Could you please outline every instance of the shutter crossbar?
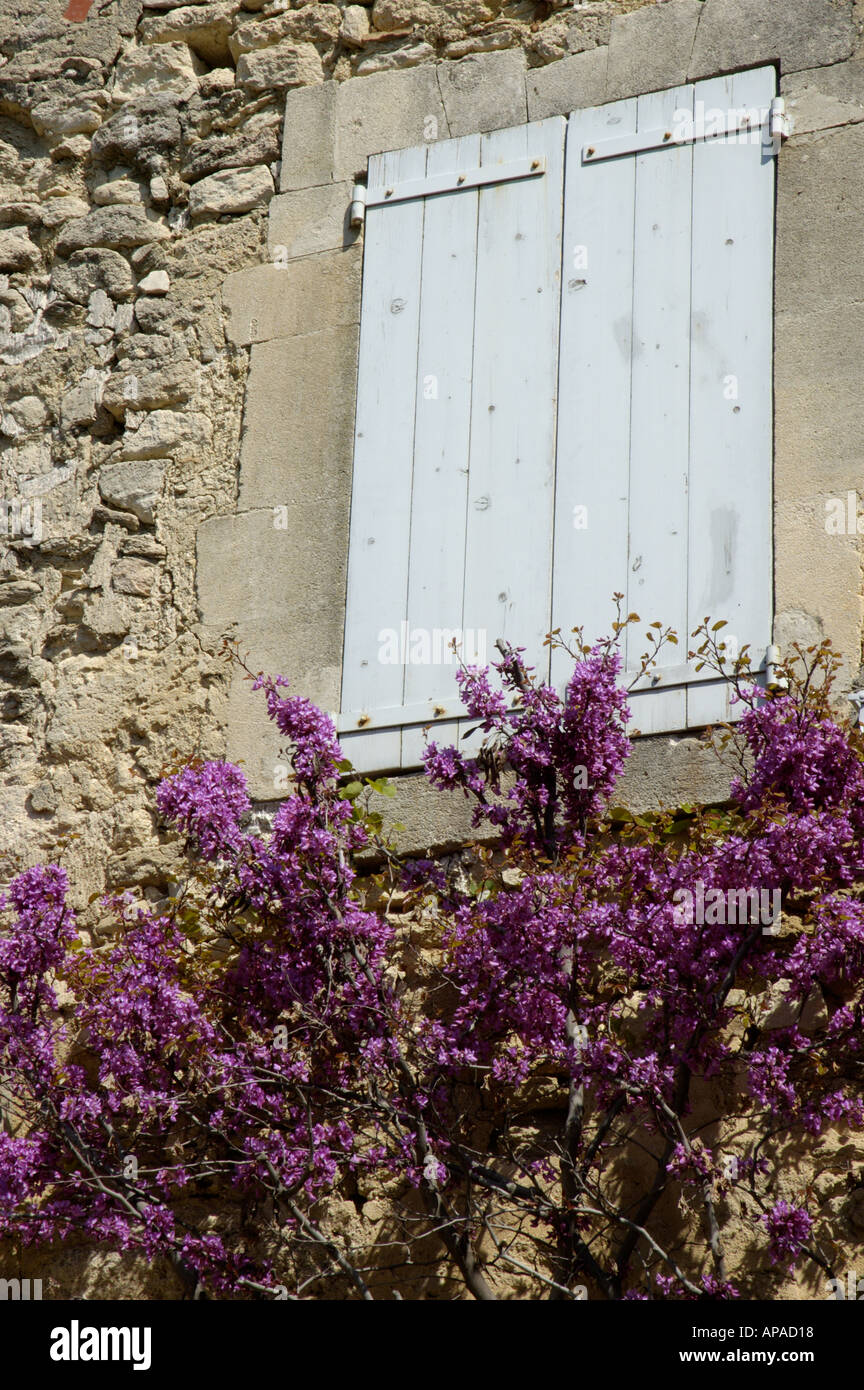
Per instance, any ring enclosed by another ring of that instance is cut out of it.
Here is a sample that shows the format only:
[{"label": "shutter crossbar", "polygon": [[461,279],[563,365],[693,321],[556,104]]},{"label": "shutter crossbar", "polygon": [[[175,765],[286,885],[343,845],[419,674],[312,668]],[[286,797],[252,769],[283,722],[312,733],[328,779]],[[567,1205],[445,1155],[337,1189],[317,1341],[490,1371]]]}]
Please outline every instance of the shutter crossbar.
[{"label": "shutter crossbar", "polygon": [[401,183],[368,188],[365,199],[366,207],[381,206],[414,199],[541,176],[546,172],[546,160],[543,155],[475,168],[460,173],[452,172],[435,175],[420,179],[407,180]]},{"label": "shutter crossbar", "polygon": [[674,148],[705,140],[745,134],[752,138],[758,130],[760,138],[758,143],[770,145],[770,138],[766,138],[766,128],[770,111],[761,112],[756,109],[729,112],[722,123],[718,121],[693,120],[687,123],[684,131],[676,130],[674,124],[639,133],[612,137],[583,145],[582,164],[595,164],[603,160],[660,148]]},{"label": "shutter crossbar", "polygon": [[383,728],[395,728],[411,725],[423,725],[468,717],[467,712],[458,697],[451,696],[437,700],[431,700],[414,704],[381,708],[366,712],[342,712],[335,717],[334,722],[338,733],[367,732]]},{"label": "shutter crossbar", "polygon": [[[457,695],[412,704],[381,708],[370,711],[346,711],[332,716],[338,733],[364,733],[379,729],[427,725],[449,720],[466,720],[471,718]],[[633,686],[632,694],[732,680],[732,670],[724,677],[706,666],[701,672],[696,672],[692,663],[656,669],[641,677],[636,669],[620,673],[619,682],[626,690]],[[770,675],[771,661],[767,658],[750,668],[752,676]],[[566,684],[556,691],[563,700]],[[518,702],[511,699],[511,706]]]}]

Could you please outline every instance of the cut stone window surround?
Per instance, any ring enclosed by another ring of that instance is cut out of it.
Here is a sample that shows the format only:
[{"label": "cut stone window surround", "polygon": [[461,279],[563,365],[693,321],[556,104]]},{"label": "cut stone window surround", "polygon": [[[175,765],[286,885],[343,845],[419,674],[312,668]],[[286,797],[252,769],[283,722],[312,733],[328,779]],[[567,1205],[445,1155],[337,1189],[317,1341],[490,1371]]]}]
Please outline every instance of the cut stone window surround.
[{"label": "cut stone window surround", "polygon": [[[357,240],[346,235],[345,218],[351,182],[370,154],[422,140],[424,121],[443,112],[450,135],[461,109],[468,120],[471,86],[506,92],[528,119],[596,104],[600,78],[625,39],[613,26],[613,45],[529,71],[522,54],[510,51],[291,92],[287,100],[280,195],[271,204],[270,248],[288,246],[287,269],[264,265],[229,278],[225,290],[229,337],[251,348],[251,366],[241,459],[239,514],[208,522],[199,538],[199,592],[204,622],[215,631],[236,621],[253,666],[285,670],[295,687],[332,709],[338,706],[349,504],[360,271]],[[818,482],[793,461],[791,479],[781,461],[775,514],[786,518],[777,538],[778,620],[793,635],[828,629],[854,650],[858,639],[857,558],[831,551],[832,593],[849,593],[849,600],[829,600],[819,576],[826,566],[800,567],[801,527],[783,493],[787,486],[816,493]],[[783,5],[781,84],[810,126],[818,127],[822,86],[842,94],[854,42],[849,13],[815,3]],[[726,775],[690,738],[641,740],[625,780],[634,804],[651,804],[657,797],[716,800],[728,786]],[[228,700],[229,754],[244,759],[256,796],[270,798],[279,744],[240,682]],[[470,832],[458,808],[443,809],[415,775],[399,778],[395,817],[405,822],[418,844],[452,843]],[[778,229],[778,309],[802,283],[801,242],[809,233],[783,195],[783,171],[801,144],[794,137],[780,159],[780,223]],[[754,65],[778,57],[780,42],[771,4],[745,4],[735,29],[740,50],[721,53],[718,67]],[[777,344],[789,378],[778,383],[778,440],[792,441],[781,407],[808,359],[801,361],[800,332],[791,322]],[[670,25],[687,21],[685,0],[615,20],[630,25],[634,51],[645,55],[641,14]],[[828,179],[849,165],[855,131],[845,128],[827,136]],[[656,80],[634,78],[631,95],[697,74],[666,66]],[[513,123],[513,106],[501,101],[487,128]],[[823,125],[856,119],[851,97],[839,115],[827,108]],[[288,529],[273,530],[273,507],[288,507]],[[456,67],[473,72],[455,81],[441,74]],[[701,22],[723,4],[707,0]],[[834,250],[852,265],[852,248]],[[292,407],[305,402],[305,423]],[[825,205],[821,224],[829,225],[832,211]],[[237,580],[225,590],[229,568]]]}]

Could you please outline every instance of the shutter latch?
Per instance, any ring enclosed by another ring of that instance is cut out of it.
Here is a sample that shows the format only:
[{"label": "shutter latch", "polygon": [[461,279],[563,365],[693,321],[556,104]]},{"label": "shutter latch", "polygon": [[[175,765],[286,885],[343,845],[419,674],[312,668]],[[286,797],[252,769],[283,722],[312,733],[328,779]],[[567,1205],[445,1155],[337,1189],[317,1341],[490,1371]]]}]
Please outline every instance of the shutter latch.
[{"label": "shutter latch", "polygon": [[769,131],[773,146],[774,154],[778,154],[783,140],[789,137],[790,131],[789,117],[786,113],[785,99],[781,96],[777,96],[772,101],[770,109],[770,118]]}]

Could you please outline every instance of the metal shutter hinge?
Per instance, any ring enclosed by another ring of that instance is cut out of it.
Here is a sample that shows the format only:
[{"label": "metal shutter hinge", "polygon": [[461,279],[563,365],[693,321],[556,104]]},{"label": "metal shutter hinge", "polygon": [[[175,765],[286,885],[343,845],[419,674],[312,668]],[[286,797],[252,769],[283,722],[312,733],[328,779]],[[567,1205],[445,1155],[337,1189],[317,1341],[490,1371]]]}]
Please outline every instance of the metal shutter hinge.
[{"label": "metal shutter hinge", "polygon": [[359,229],[364,225],[365,217],[367,189],[365,185],[358,182],[353,187],[349,215],[349,224],[352,229]]},{"label": "metal shutter hinge", "polygon": [[789,117],[786,112],[785,100],[781,95],[773,99],[771,105],[769,131],[775,155],[779,153],[782,141],[789,137],[790,131]]},{"label": "metal shutter hinge", "polygon": [[765,685],[767,689],[780,690],[788,690],[788,679],[777,675],[776,669],[779,665],[781,660],[781,653],[778,645],[771,645],[766,649],[765,664]]}]

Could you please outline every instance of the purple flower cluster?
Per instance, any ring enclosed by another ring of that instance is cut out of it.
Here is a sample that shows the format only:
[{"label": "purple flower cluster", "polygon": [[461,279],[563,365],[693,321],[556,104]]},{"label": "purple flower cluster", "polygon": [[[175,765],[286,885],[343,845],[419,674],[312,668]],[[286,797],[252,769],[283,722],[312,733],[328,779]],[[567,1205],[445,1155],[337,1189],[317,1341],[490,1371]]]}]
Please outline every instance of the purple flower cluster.
[{"label": "purple flower cluster", "polygon": [[793,1269],[809,1237],[813,1227],[813,1220],[805,1209],[793,1206],[784,1200],[780,1200],[767,1212],[762,1215],[760,1219],[768,1232],[770,1239],[769,1255],[772,1262],[788,1261],[789,1271]]},{"label": "purple flower cluster", "polygon": [[[40,1244],[78,1232],[111,1248],[170,1258],[183,1274],[223,1297],[265,1292],[278,1283],[271,1258],[228,1227],[187,1216],[226,1190],[278,1217],[279,1228],[334,1258],[331,1237],[314,1231],[313,1206],[327,1192],[355,1193],[361,1173],[414,1186],[474,1292],[481,1284],[465,1254],[478,1227],[472,1192],[512,1201],[561,1261],[565,1280],[591,1265],[582,1236],[596,1217],[625,1249],[604,1287],[622,1297],[737,1297],[712,1241],[715,1269],[688,1280],[650,1255],[640,1284],[631,1252],[637,1239],[612,1199],[620,1134],[633,1134],[658,1163],[658,1193],[687,1186],[690,1200],[709,1204],[721,1176],[719,1159],[688,1127],[697,1092],[715,1081],[744,1088],[754,1118],[779,1134],[818,1134],[825,1125],[861,1125],[864,1111],[850,1060],[860,1062],[864,955],[864,768],[856,739],[800,694],[754,701],[740,723],[753,763],[724,812],[610,824],[602,818],[629,751],[618,651],[607,642],[579,655],[563,697],[533,679],[514,652],[489,672],[466,668],[458,677],[463,702],[488,737],[479,757],[430,744],[425,765],[431,783],[473,801],[474,823],[497,830],[499,861],[484,850],[478,880],[468,885],[425,859],[400,866],[389,846],[377,846],[385,867],[363,884],[356,852],[368,847],[376,829],[339,781],[345,769],[332,721],[307,700],[287,695],[282,677],[255,682],[289,750],[294,782],[266,834],[245,828],[250,802],[242,772],[226,762],[194,763],[159,786],[158,811],[186,838],[197,892],[148,910],[126,893],[110,904],[118,931],[108,945],[81,948],[61,868],[28,868],[0,898],[0,1089],[13,1131],[0,1134],[0,1235]],[[486,1128],[501,1146],[531,1087],[554,1085],[569,1097],[566,1136],[527,1156],[513,1148],[480,1153],[466,1087],[503,1122]],[[763,888],[796,905],[805,925],[780,934],[744,911],[683,920],[674,905],[680,892],[747,904]],[[772,1261],[796,1261],[815,1224],[809,1212],[781,1201],[763,1216]],[[424,959],[392,925],[385,909],[393,890],[421,905],[433,948]],[[781,986],[787,1016],[773,1028],[755,1026],[739,998]],[[805,1028],[804,1010],[815,996],[829,1001],[823,1023]],[[765,1181],[764,1162],[742,1155],[740,1172],[754,1185]],[[522,1178],[508,1187],[494,1165],[504,1156]]]}]

